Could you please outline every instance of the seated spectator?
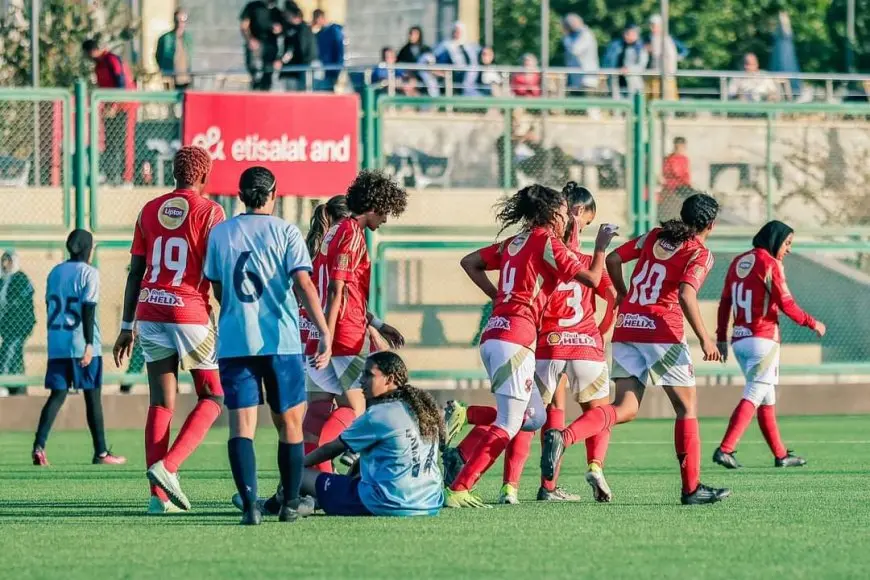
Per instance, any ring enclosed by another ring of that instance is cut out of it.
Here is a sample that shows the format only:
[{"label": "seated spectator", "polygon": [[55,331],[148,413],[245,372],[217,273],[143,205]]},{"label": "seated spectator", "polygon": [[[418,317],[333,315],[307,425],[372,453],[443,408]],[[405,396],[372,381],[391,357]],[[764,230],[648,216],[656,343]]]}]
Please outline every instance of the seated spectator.
[{"label": "seated spectator", "polygon": [[418,26],[414,26],[409,29],[407,42],[400,50],[397,56],[397,62],[402,63],[411,63],[416,64],[424,54],[431,52],[430,47],[425,44],[423,40],[422,28]]},{"label": "seated spectator", "polygon": [[481,51],[480,60],[481,70],[476,84],[478,93],[483,96],[500,96],[504,90],[502,86],[504,80],[501,73],[495,69],[495,55],[492,47],[486,46]]},{"label": "seated spectator", "polygon": [[524,186],[536,181],[557,183],[569,181],[570,175],[570,167],[576,162],[558,146],[545,147],[537,130],[531,120],[526,117],[520,109],[515,109],[512,116],[512,136],[507,144],[503,134],[496,141],[496,150],[498,162],[498,177],[500,181],[504,179],[505,172],[504,157],[506,147],[510,147],[511,167],[510,184],[500,183],[508,189]]},{"label": "seated spectator", "polygon": [[[396,65],[397,57],[393,48],[389,47],[383,47],[381,51],[381,60],[377,67],[372,72],[372,83],[386,86],[390,76],[390,66]],[[397,70],[394,73],[394,78],[398,78],[402,72]]]},{"label": "seated spectator", "polygon": [[780,100],[779,88],[775,80],[769,76],[762,76],[766,72],[760,70],[757,56],[753,53],[746,53],[743,61],[744,71],[748,76],[740,78],[735,78],[730,81],[728,87],[728,93],[729,99],[736,99],[746,102],[774,102]]},{"label": "seated spectator", "polygon": [[599,83],[599,78],[597,74],[599,67],[598,44],[595,35],[585,24],[581,17],[576,14],[568,14],[563,20],[563,34],[562,43],[564,50],[564,66],[574,68],[579,68],[591,74],[572,74],[567,77],[567,87],[569,95],[580,95],[586,92],[593,92],[597,90]]},{"label": "seated spectator", "polygon": [[525,72],[512,74],[510,83],[513,94],[519,97],[540,97],[542,92],[541,81],[541,74],[538,70],[538,62],[536,57],[532,53],[527,53],[522,56],[521,62]]},{"label": "seated spectator", "polygon": [[658,219],[665,220],[678,217],[684,199],[690,196],[696,192],[691,183],[690,161],[687,155],[687,142],[684,137],[678,136],[673,141],[673,152],[664,159],[662,170],[662,188],[659,200]]},{"label": "seated spectator", "polygon": [[[604,67],[610,69],[619,69],[621,73],[617,80],[620,96],[629,96],[644,89],[643,77],[638,74],[646,70],[650,54],[645,48],[640,38],[640,29],[636,24],[630,23],[624,28],[622,37],[611,42],[607,47],[604,60]],[[615,89],[611,83],[611,90]],[[612,84],[614,79],[610,79]]]}]

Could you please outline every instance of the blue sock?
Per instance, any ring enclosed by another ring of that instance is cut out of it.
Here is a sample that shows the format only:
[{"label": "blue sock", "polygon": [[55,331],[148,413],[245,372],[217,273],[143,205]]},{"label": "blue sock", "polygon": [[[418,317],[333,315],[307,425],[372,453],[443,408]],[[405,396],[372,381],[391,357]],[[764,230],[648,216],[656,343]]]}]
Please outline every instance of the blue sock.
[{"label": "blue sock", "polygon": [[281,481],[284,492],[284,503],[297,499],[299,496],[303,469],[304,455],[304,450],[303,443],[287,443],[279,442],[278,453],[278,462]]},{"label": "blue sock", "polygon": [[228,440],[228,454],[233,477],[238,491],[241,496],[246,509],[257,501],[257,484],[256,461],[253,440],[248,438],[236,437]]}]

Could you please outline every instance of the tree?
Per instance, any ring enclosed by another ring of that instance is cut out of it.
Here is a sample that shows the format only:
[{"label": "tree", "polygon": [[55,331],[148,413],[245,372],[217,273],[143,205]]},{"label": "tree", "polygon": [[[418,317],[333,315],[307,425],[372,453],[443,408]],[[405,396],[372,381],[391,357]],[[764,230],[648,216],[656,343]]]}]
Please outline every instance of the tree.
[{"label": "tree", "polygon": [[[512,0],[494,0],[493,10],[494,48],[497,64],[508,66],[519,66],[522,54],[530,52],[539,57],[541,52],[540,34],[541,26],[540,2],[516,2]],[[552,59],[560,43],[561,29],[558,13],[551,10],[550,17],[549,51]],[[481,31],[484,24],[481,19]]]}]

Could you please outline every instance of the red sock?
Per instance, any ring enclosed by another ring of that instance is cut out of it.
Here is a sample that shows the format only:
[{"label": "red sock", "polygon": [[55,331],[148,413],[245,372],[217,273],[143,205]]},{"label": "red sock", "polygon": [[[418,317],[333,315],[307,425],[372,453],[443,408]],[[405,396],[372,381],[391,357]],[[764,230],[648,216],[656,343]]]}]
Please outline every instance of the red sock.
[{"label": "red sock", "polygon": [[788,452],[781,439],[778,428],[775,409],[775,405],[760,405],[758,409],[757,419],[763,435],[776,459],[786,457]]},{"label": "red sock", "polygon": [[564,442],[566,447],[582,442],[608,428],[615,424],[616,420],[616,413],[613,405],[606,405],[589,410],[573,421],[564,432]]},{"label": "red sock", "polygon": [[[303,421],[304,443],[304,453],[307,455],[317,448],[322,434],[323,428],[332,413],[332,401],[319,400],[310,402]],[[313,466],[313,469],[327,473],[332,473],[332,464],[330,460],[321,464]]]},{"label": "red sock", "polygon": [[[356,415],[353,409],[349,407],[337,407],[330,415],[324,424],[318,442],[319,447],[334,440],[356,419]],[[315,469],[325,473],[332,473],[332,465],[331,461],[327,461],[315,466]]]},{"label": "red sock", "polygon": [[467,462],[474,454],[475,450],[482,440],[489,429],[489,426],[479,425],[472,429],[466,437],[461,441],[457,447],[459,453],[463,460]]},{"label": "red sock", "polygon": [[720,445],[721,450],[726,453],[733,453],[736,447],[752,419],[755,412],[755,407],[751,402],[746,399],[742,399],[734,410],[731,416],[727,430]]},{"label": "red sock", "polygon": [[518,488],[523,469],[530,453],[531,443],[534,436],[534,431],[520,431],[509,443],[506,449],[505,454],[503,476],[503,483],[512,485]]},{"label": "red sock", "polygon": [[611,428],[607,428],[586,440],[585,443],[587,455],[587,464],[596,463],[603,468],[604,461],[608,448],[612,430]]},{"label": "red sock", "polygon": [[[165,457],[169,446],[170,426],[173,413],[169,409],[159,406],[149,406],[145,429],[145,451],[146,467],[149,467]],[[151,485],[151,495],[159,497],[164,502],[168,501],[168,496],[157,485]]]},{"label": "red sock", "polygon": [[497,409],[494,407],[473,405],[466,408],[467,416],[467,423],[474,425],[490,425],[496,420],[497,414]]},{"label": "red sock", "polygon": [[[564,410],[556,408],[551,405],[547,409],[547,416],[546,421],[541,431],[541,439],[542,443],[547,430],[553,429],[564,430]],[[541,480],[541,486],[549,491],[553,491],[555,489],[561,462],[557,465],[553,480],[548,480],[542,477]]]},{"label": "red sock", "polygon": [[675,422],[674,438],[677,457],[680,465],[683,493],[693,493],[699,486],[701,457],[700,458],[701,445],[698,422],[696,418],[677,418]]},{"label": "red sock", "polygon": [[483,438],[471,458],[462,469],[451,487],[453,491],[471,490],[477,483],[482,475],[489,469],[505,449],[510,441],[508,434],[502,429],[492,425],[487,430]]},{"label": "red sock", "polygon": [[187,418],[173,444],[164,458],[164,464],[168,471],[175,473],[183,463],[196,449],[204,439],[210,428],[220,414],[221,408],[219,404],[211,399],[201,399]]}]

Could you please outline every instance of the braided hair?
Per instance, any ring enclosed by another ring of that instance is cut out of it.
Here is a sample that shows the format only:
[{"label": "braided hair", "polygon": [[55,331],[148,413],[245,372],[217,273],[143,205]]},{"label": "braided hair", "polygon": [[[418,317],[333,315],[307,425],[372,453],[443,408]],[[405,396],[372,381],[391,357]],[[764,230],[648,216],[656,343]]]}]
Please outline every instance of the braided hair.
[{"label": "braided hair", "polygon": [[260,166],[255,166],[247,169],[241,174],[239,184],[239,197],[246,207],[254,209],[262,208],[269,200],[276,189],[277,184],[275,176],[268,168]]},{"label": "braided hair", "polygon": [[707,229],[715,220],[719,211],[719,204],[714,198],[706,194],[699,193],[689,196],[683,203],[679,219],[674,219],[663,222],[661,238],[673,244],[681,244]]},{"label": "braided hair", "polygon": [[173,161],[173,174],[179,186],[194,186],[206,182],[212,167],[212,161],[210,155],[204,148],[196,146],[184,146],[176,152]]},{"label": "braided hair", "polygon": [[347,205],[346,196],[342,195],[337,195],[322,203],[316,206],[313,212],[306,241],[310,256],[314,257],[319,250],[324,237],[329,228],[342,219],[351,215]]},{"label": "braided hair", "polygon": [[544,227],[554,225],[558,213],[565,200],[564,193],[542,185],[536,184],[523,188],[513,195],[499,202],[496,206],[497,213],[496,217],[502,226],[498,236],[507,229],[518,224],[522,224],[523,228]]}]

